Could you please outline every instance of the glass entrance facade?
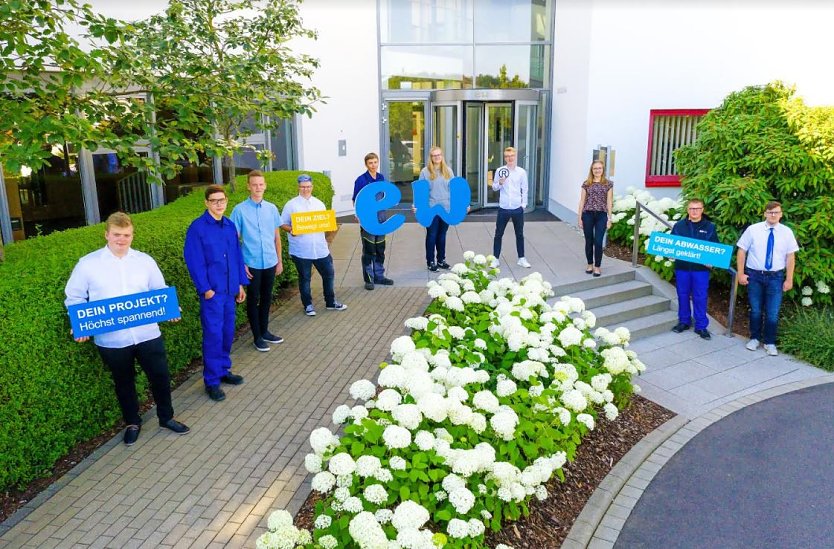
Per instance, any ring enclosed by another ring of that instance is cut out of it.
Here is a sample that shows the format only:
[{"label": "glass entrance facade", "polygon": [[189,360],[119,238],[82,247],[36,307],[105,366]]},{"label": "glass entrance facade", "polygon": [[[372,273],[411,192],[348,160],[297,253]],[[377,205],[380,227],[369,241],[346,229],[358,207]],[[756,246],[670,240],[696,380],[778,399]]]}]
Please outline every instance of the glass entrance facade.
[{"label": "glass entrance facade", "polygon": [[389,161],[387,174],[403,191],[403,202],[410,198],[409,173],[414,181],[427,160],[427,153],[432,145],[440,146],[450,167],[469,182],[474,208],[497,206],[498,196],[491,188],[493,172],[503,163],[503,149],[511,145],[518,150],[518,164],[528,172],[530,183],[530,207],[543,203],[547,191],[544,179],[548,132],[545,127],[550,97],[553,15],[553,0],[379,0],[380,55],[382,110],[382,151]]}]

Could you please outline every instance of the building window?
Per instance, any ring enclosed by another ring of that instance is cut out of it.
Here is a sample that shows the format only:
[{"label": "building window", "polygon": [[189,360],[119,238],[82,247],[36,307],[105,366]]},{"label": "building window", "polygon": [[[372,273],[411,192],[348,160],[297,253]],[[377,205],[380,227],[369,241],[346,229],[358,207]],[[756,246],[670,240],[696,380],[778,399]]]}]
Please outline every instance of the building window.
[{"label": "building window", "polygon": [[697,124],[709,109],[676,109],[674,110],[651,110],[647,152],[646,187],[671,187],[680,186],[680,177],[678,173],[673,152],[683,146],[693,143],[697,136]]}]

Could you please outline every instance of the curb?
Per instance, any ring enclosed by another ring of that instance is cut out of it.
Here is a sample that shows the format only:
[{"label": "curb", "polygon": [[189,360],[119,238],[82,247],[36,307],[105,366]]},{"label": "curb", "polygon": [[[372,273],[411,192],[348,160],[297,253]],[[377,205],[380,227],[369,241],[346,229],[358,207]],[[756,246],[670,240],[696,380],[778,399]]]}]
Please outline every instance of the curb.
[{"label": "curb", "polygon": [[743,408],[771,398],[806,388],[834,382],[834,375],[830,375],[794,382],[764,390],[754,394],[744,396],[719,406],[692,420],[688,420],[679,415],[660,426],[635,445],[614,467],[603,480],[589,499],[567,536],[561,547],[565,549],[591,548],[596,549],[613,548],[626,521],[640,498],[655,476],[670,459],[694,437],[714,423]]}]

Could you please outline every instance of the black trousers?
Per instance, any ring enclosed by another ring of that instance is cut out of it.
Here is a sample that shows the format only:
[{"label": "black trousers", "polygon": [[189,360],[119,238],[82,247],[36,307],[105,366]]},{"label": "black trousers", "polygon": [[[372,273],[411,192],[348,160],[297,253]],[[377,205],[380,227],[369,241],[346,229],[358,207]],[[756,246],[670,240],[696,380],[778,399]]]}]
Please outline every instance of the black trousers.
[{"label": "black trousers", "polygon": [[525,256],[523,231],[524,227],[524,211],[523,206],[513,210],[499,208],[497,215],[495,232],[494,237],[493,254],[497,259],[500,255],[502,246],[502,241],[505,229],[509,221],[512,221],[515,237],[517,254],[520,259]]},{"label": "black trousers", "polygon": [[361,229],[362,252],[361,259],[363,271],[363,278],[364,282],[369,283],[381,282],[384,278],[385,245],[386,247],[385,235],[372,235],[365,230]]},{"label": "black trousers", "polygon": [[582,215],[583,231],[585,239],[585,252],[587,263],[592,264],[598,268],[600,267],[603,253],[603,241],[606,230],[608,217],[607,212],[601,211],[583,211]]},{"label": "black trousers", "polygon": [[255,269],[250,267],[249,270],[253,277],[250,281],[247,295],[246,304],[247,314],[253,337],[257,342],[268,330],[269,316],[275,278],[275,266],[265,269]]},{"label": "black trousers", "polygon": [[173,418],[173,411],[170,384],[170,377],[167,357],[162,336],[158,338],[122,348],[114,348],[98,347],[99,354],[111,373],[114,382],[115,390],[125,423],[129,425],[140,425],[139,406],[135,383],[136,371],[134,361],[138,361],[149,380],[153,397],[157,407],[158,420],[163,423]]}]

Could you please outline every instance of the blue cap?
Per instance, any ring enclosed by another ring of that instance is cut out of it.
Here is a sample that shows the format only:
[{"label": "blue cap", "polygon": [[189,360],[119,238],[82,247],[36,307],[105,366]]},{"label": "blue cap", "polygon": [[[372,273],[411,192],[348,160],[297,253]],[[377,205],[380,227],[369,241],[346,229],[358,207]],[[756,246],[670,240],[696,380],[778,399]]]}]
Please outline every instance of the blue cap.
[{"label": "blue cap", "polygon": [[307,174],[302,174],[298,176],[297,181],[299,183],[312,181],[312,177]]}]

